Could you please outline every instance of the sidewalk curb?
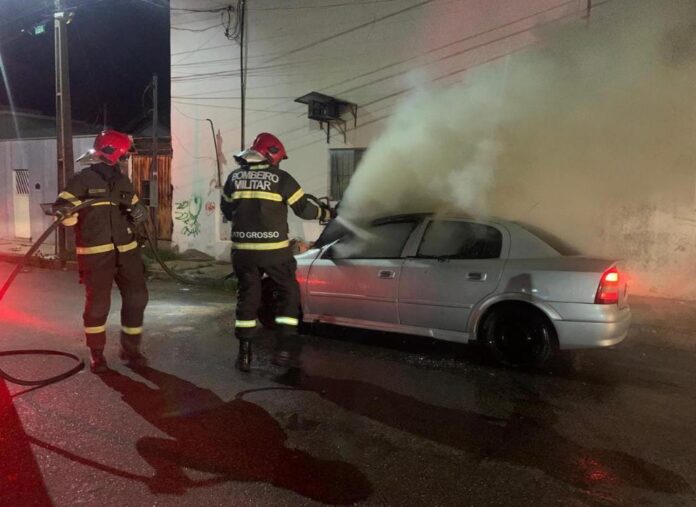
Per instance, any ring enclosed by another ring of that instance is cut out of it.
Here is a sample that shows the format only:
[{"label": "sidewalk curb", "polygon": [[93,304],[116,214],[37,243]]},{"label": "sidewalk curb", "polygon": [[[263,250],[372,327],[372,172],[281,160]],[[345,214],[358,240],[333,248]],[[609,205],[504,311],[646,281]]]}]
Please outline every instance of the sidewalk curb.
[{"label": "sidewalk curb", "polygon": [[[77,271],[78,269],[76,261],[67,261],[64,266],[59,259],[48,259],[40,257],[32,256],[27,261],[25,265],[31,267],[36,267],[46,269],[68,271]],[[0,262],[4,262],[18,264],[22,261],[24,255],[20,254],[16,254],[0,253]]]}]

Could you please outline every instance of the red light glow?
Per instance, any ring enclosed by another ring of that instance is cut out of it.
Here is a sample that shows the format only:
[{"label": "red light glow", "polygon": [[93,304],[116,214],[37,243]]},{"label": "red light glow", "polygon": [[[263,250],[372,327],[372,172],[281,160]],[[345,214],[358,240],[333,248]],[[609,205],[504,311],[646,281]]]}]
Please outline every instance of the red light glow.
[{"label": "red light glow", "polygon": [[619,282],[620,276],[616,267],[611,267],[602,274],[596,296],[595,301],[596,304],[617,304],[619,301],[619,293],[620,295]]}]

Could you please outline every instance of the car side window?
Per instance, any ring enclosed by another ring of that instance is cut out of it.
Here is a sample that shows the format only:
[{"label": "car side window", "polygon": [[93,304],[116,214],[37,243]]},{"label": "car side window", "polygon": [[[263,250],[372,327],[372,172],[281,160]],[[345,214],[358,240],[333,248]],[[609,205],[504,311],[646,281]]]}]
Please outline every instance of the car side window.
[{"label": "car side window", "polygon": [[331,247],[329,257],[336,259],[385,259],[401,257],[405,244],[416,225],[416,221],[397,221],[374,224],[366,229],[367,234],[359,236],[352,233],[345,236]]},{"label": "car side window", "polygon": [[427,258],[478,259],[490,259],[500,257],[502,246],[502,235],[498,229],[487,225],[463,221],[453,221],[433,221],[428,225],[418,250],[417,257]]}]

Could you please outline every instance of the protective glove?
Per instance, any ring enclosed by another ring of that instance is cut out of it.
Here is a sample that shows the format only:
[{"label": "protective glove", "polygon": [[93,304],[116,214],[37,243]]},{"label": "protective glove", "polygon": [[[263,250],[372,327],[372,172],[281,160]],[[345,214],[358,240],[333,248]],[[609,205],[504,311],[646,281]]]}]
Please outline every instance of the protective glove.
[{"label": "protective glove", "polygon": [[71,206],[63,206],[53,204],[53,215],[59,220],[70,215],[71,213]]},{"label": "protective glove", "polygon": [[76,225],[78,220],[78,215],[72,212],[72,206],[66,205],[58,205],[54,204],[52,207],[52,213],[54,217],[58,220],[62,221],[62,225],[66,227],[71,227]]},{"label": "protective glove", "polygon": [[130,212],[130,216],[133,223],[137,225],[146,221],[148,217],[148,209],[142,204],[139,202],[131,207]]}]

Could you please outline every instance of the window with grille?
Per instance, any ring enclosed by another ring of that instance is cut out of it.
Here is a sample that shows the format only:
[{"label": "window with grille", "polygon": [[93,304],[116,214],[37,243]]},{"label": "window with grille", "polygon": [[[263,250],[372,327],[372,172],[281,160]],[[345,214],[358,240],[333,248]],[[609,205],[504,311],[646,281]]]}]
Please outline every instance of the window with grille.
[{"label": "window with grille", "polygon": [[15,190],[17,195],[29,195],[29,171],[25,169],[23,170],[14,170],[15,174]]},{"label": "window with grille", "polygon": [[331,173],[330,194],[332,199],[337,201],[341,200],[346,189],[355,170],[359,164],[366,150],[365,148],[351,148],[347,149],[330,149],[330,169]]}]

